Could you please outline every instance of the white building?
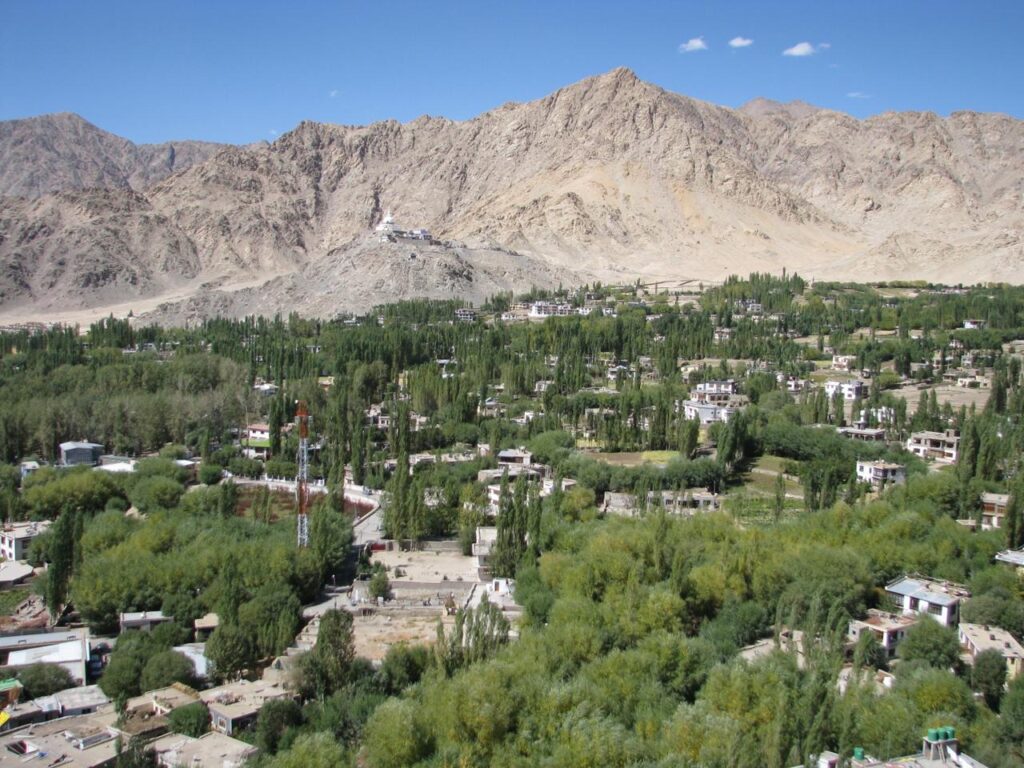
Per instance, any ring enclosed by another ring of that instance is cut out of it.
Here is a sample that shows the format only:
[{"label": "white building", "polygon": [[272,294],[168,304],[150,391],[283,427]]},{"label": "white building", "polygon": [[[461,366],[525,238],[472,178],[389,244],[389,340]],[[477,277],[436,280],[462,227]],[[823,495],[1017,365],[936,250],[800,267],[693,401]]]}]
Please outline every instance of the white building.
[{"label": "white building", "polygon": [[950,582],[919,576],[906,576],[895,580],[886,586],[886,593],[898,603],[903,613],[928,615],[945,626],[952,627],[958,623],[960,602],[970,597],[970,591],[961,585]]},{"label": "white building", "polygon": [[25,560],[31,543],[36,537],[43,533],[51,526],[51,520],[7,523],[0,530],[0,555],[6,560]]},{"label": "white building", "polygon": [[870,484],[876,490],[898,484],[903,484],[906,480],[906,470],[902,465],[883,461],[857,461],[856,470],[858,481]]},{"label": "white building", "polygon": [[951,429],[944,432],[926,431],[912,433],[907,442],[907,450],[922,458],[929,459],[944,463],[955,463],[958,457],[959,435],[957,431]]},{"label": "white building", "polygon": [[982,530],[1002,529],[1009,503],[1009,494],[1003,494],[984,492],[981,495],[982,516],[981,523]]},{"label": "white building", "polygon": [[908,629],[916,624],[918,619],[912,616],[891,613],[874,609],[868,609],[866,618],[850,620],[848,630],[848,640],[855,644],[863,633],[869,632],[874,635],[878,643],[885,651],[888,658],[894,658],[898,644],[905,636]]},{"label": "white building", "polygon": [[536,301],[530,307],[529,316],[532,318],[543,318],[557,316],[570,316],[574,314],[573,308],[567,304],[558,304],[541,301]]},{"label": "white building", "polygon": [[855,355],[840,355],[834,354],[832,357],[832,367],[834,370],[847,372],[851,370],[852,367],[855,367],[857,359]]},{"label": "white building", "polygon": [[702,425],[718,422],[727,422],[732,415],[737,412],[737,408],[709,402],[703,402],[692,400],[688,400],[683,403],[684,417],[688,420],[698,419]]},{"label": "white building", "polygon": [[837,392],[841,392],[844,400],[855,400],[859,398],[863,398],[866,392],[866,387],[864,382],[860,380],[843,381],[833,380],[828,380],[825,385],[825,390],[828,397],[833,397]]},{"label": "white building", "polygon": [[966,650],[972,660],[980,653],[986,650],[996,650],[1005,658],[1007,666],[1007,679],[1012,680],[1024,670],[1024,647],[1006,630],[995,626],[966,623],[961,623],[958,628],[958,633],[961,646]]}]

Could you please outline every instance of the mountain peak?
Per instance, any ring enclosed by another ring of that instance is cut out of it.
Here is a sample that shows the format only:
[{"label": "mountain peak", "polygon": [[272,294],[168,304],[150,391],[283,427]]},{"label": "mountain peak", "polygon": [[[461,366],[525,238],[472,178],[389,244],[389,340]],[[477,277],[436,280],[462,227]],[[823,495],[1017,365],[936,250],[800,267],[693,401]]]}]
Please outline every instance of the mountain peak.
[{"label": "mountain peak", "polygon": [[757,97],[743,104],[737,111],[753,118],[773,116],[782,116],[794,119],[802,119],[822,111],[823,109],[799,100],[794,100],[787,102],[781,102],[761,97]]}]

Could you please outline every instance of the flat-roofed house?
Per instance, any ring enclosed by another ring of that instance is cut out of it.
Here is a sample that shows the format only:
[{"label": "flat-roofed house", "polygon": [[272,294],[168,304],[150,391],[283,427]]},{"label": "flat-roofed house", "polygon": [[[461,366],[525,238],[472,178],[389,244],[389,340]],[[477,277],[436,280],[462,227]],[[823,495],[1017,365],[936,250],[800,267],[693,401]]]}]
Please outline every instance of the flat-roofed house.
[{"label": "flat-roofed house", "polygon": [[906,471],[904,466],[896,463],[881,461],[856,461],[856,472],[858,481],[870,484],[873,489],[877,490],[894,485],[906,483]]},{"label": "flat-roofed house", "polygon": [[928,615],[946,627],[955,627],[959,620],[959,607],[962,601],[970,597],[970,592],[966,587],[950,582],[915,575],[905,576],[895,580],[886,586],[886,593],[896,601],[904,614],[919,614]]},{"label": "flat-roofed house", "polygon": [[497,459],[499,466],[504,465],[521,465],[527,467],[531,466],[532,456],[531,452],[522,447],[518,449],[505,449],[498,452]]},{"label": "flat-roofed house", "polygon": [[1012,680],[1024,670],[1024,647],[1007,630],[994,626],[968,623],[964,622],[959,625],[958,632],[960,643],[970,656],[972,660],[980,653],[987,650],[995,650],[1003,656],[1007,665],[1007,679]]},{"label": "flat-roofed house", "polygon": [[12,561],[0,562],[0,590],[5,590],[23,582],[32,576],[34,572],[33,567],[24,562]]},{"label": "flat-roofed house", "polygon": [[996,554],[995,560],[1017,568],[1020,572],[1024,573],[1024,549],[1012,550],[1007,549]]},{"label": "flat-roofed house", "polygon": [[864,632],[870,632],[874,636],[889,658],[895,657],[897,644],[905,637],[907,630],[918,622],[917,617],[901,614],[891,613],[875,609],[868,609],[865,619],[854,619],[849,622],[848,637],[852,643],[856,643]]},{"label": "flat-roofed house", "polygon": [[853,440],[864,442],[885,442],[885,430],[881,428],[866,427],[862,428],[856,427],[842,427],[836,430],[838,434]]},{"label": "flat-roofed house", "polygon": [[38,766],[42,768],[102,768],[115,765],[118,758],[118,730],[96,715],[78,715],[29,725],[0,734],[0,768],[8,766]]},{"label": "flat-roofed house", "polygon": [[907,442],[907,450],[922,458],[929,459],[945,463],[955,463],[958,457],[959,435],[957,431],[952,429],[942,432],[930,431],[913,432]]},{"label": "flat-roofed house", "polygon": [[839,391],[845,400],[855,400],[859,398],[863,398],[866,393],[866,387],[864,382],[860,380],[844,381],[830,380],[825,383],[825,391],[827,396],[831,398]]},{"label": "flat-roofed house", "polygon": [[210,712],[212,730],[230,735],[254,722],[263,704],[271,700],[293,697],[291,693],[279,685],[262,681],[251,682],[243,679],[232,683],[200,692],[200,697],[207,706]]},{"label": "flat-roofed house", "polygon": [[248,763],[249,759],[258,753],[258,748],[245,742],[216,731],[211,731],[197,738],[175,733],[166,734],[147,745],[146,750],[154,754],[158,765],[167,768],[177,768],[182,765],[191,768],[240,768]]},{"label": "flat-roofed house", "polygon": [[1,636],[0,641],[0,666],[23,667],[38,663],[46,663],[57,664],[65,668],[79,685],[86,683],[86,668],[90,657],[89,634],[88,629],[73,628],[55,632]]},{"label": "flat-roofed house", "polygon": [[981,526],[982,530],[1002,529],[1009,502],[1009,494],[990,493],[986,492],[981,494],[981,505],[982,509]]},{"label": "flat-roofed house", "polygon": [[68,441],[60,444],[61,464],[65,466],[85,465],[94,466],[98,464],[104,449],[102,445],[84,441]]},{"label": "flat-roofed house", "polygon": [[158,624],[173,620],[173,617],[167,616],[160,611],[142,611],[140,612],[131,612],[121,613],[119,617],[120,630],[122,633],[130,629],[136,629],[144,631],[149,631]]}]

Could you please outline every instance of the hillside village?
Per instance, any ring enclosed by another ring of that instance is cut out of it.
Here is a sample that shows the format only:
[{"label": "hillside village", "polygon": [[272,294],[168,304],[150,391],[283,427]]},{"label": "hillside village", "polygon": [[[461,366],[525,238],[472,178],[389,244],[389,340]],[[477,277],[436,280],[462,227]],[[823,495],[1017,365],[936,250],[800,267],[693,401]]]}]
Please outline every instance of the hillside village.
[{"label": "hillside village", "polygon": [[[241,766],[308,743],[331,716],[339,750],[375,766],[415,764],[441,754],[485,761],[503,753],[525,716],[502,710],[500,733],[465,721],[456,732],[403,710],[413,697],[470,696],[475,675],[527,674],[515,647],[565,666],[528,672],[593,682],[602,649],[623,661],[660,642],[687,672],[658,672],[664,692],[612,696],[598,707],[606,725],[641,730],[646,706],[665,713],[663,729],[627,749],[655,754],[661,738],[696,762],[713,763],[692,733],[707,728],[758,742],[763,724],[707,692],[716,686],[769,687],[762,674],[793,695],[824,699],[838,722],[849,708],[853,732],[821,725],[819,740],[778,750],[822,768],[875,766],[914,752],[918,765],[1010,766],[1023,712],[1024,524],[1020,464],[1024,442],[1024,290],[1005,286],[813,283],[798,276],[755,274],[721,283],[602,285],[494,297],[476,308],[457,301],[406,301],[330,322],[288,318],[207,321],[192,329],[145,327],[111,318],[86,328],[0,328],[0,510],[2,696],[0,766],[38,757],[48,765],[111,766],[129,749],[164,766]],[[913,713],[887,729],[865,712],[897,698]],[[296,547],[297,488],[309,499],[310,547]],[[397,230],[388,216],[380,237],[430,239],[430,232]],[[297,428],[299,402],[309,409],[309,440]],[[543,685],[513,694],[538,705]]]}]

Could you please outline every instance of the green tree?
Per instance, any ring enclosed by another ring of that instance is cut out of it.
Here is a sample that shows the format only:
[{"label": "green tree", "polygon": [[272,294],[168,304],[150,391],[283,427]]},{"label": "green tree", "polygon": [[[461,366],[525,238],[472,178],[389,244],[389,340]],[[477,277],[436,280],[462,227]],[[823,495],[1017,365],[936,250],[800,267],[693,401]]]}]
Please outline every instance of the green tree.
[{"label": "green tree", "polygon": [[918,623],[911,627],[897,647],[898,657],[904,662],[920,660],[937,669],[947,669],[955,667],[959,661],[959,644],[956,633],[927,616],[922,616]]},{"label": "green tree", "polygon": [[256,745],[264,755],[276,755],[281,740],[287,730],[299,726],[302,722],[302,710],[298,703],[289,698],[284,698],[267,701],[261,708],[258,715],[255,731],[255,737]]},{"label": "green tree", "polygon": [[204,463],[200,466],[199,473],[199,479],[202,484],[207,485],[217,485],[223,476],[223,467],[217,464],[209,463]]},{"label": "green tree", "polygon": [[386,600],[390,599],[391,593],[390,581],[385,570],[381,569],[374,572],[369,582],[368,591],[370,597],[375,600],[379,598]]},{"label": "green tree", "polygon": [[313,733],[300,735],[289,749],[276,756],[269,764],[269,768],[339,768],[346,764],[344,748],[328,733]]},{"label": "green tree", "polygon": [[171,650],[165,650],[157,653],[150,657],[143,669],[140,681],[141,690],[148,691],[168,686],[173,683],[177,682],[191,685],[195,683],[195,669],[190,659],[179,652]]},{"label": "green tree", "polygon": [[375,712],[367,724],[364,741],[368,765],[372,768],[404,768],[415,764],[427,757],[433,748],[428,730],[422,725],[420,710],[413,702],[392,699],[382,704]]},{"label": "green tree", "polygon": [[219,677],[229,679],[235,677],[253,664],[254,652],[250,636],[236,625],[228,623],[219,625],[207,641],[205,652],[207,656],[213,664],[216,673]]},{"label": "green tree", "polygon": [[1007,675],[1006,661],[997,649],[988,649],[975,656],[971,672],[971,680],[973,689],[983,694],[986,704],[994,711],[998,711],[1003,694]]},{"label": "green tree", "polygon": [[349,681],[352,671],[355,657],[352,614],[343,610],[330,610],[321,615],[316,643],[313,649],[303,657],[302,670],[306,688],[322,699],[341,688]]},{"label": "green tree", "polygon": [[167,715],[170,728],[173,732],[197,738],[201,736],[208,731],[210,724],[210,717],[208,709],[205,703],[198,701],[173,710]]},{"label": "green tree", "polygon": [[181,484],[171,478],[160,476],[140,478],[133,488],[129,495],[131,502],[141,513],[146,514],[161,510],[171,509],[177,505],[184,490]]},{"label": "green tree", "polygon": [[16,677],[25,689],[23,699],[33,699],[52,694],[65,689],[75,687],[76,683],[69,672],[63,667],[57,664],[37,663],[17,670]]}]

